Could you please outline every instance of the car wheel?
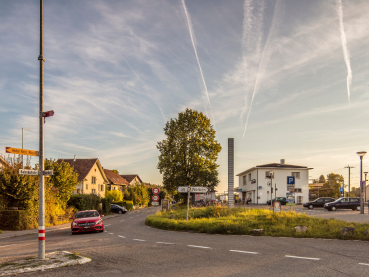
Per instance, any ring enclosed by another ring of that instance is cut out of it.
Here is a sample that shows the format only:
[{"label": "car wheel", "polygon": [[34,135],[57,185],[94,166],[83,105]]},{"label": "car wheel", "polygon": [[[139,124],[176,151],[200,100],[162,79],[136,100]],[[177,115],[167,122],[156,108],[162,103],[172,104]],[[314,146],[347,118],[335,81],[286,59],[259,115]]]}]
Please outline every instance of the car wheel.
[{"label": "car wheel", "polygon": [[120,214],[122,214],[122,211],[120,210],[117,212]]},{"label": "car wheel", "polygon": [[358,211],[360,211],[360,206],[357,206],[356,209]]},{"label": "car wheel", "polygon": [[104,232],[104,226],[103,229],[98,232]]},{"label": "car wheel", "polygon": [[334,206],[332,206],[331,209],[331,211],[336,211],[336,207]]},{"label": "car wheel", "polygon": [[313,205],[309,205],[308,207],[309,209],[313,209]]}]

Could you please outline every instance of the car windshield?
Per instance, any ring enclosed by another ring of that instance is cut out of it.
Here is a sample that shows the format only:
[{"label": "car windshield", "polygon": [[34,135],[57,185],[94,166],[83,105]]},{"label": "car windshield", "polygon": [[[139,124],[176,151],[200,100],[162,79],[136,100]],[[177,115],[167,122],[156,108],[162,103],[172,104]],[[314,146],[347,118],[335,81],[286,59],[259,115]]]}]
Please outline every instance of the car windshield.
[{"label": "car windshield", "polygon": [[344,198],[340,198],[336,200],[333,202],[338,202],[342,200],[342,199],[346,199]]},{"label": "car windshield", "polygon": [[95,217],[99,216],[98,212],[96,211],[90,211],[86,212],[78,212],[75,217],[76,218],[82,218],[91,217]]}]

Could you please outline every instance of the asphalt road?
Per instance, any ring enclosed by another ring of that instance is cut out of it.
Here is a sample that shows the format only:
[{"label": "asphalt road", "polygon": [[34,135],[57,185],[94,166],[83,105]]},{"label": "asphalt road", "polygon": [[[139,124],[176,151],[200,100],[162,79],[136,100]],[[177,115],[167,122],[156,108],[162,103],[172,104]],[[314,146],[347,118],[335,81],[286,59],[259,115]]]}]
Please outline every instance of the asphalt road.
[{"label": "asphalt road", "polygon": [[[75,266],[60,268],[42,272],[22,274],[25,276],[160,276],[369,276],[369,242],[316,239],[306,239],[199,234],[195,233],[165,231],[151,228],[144,224],[146,216],[155,212],[157,208],[151,208],[135,211],[104,220],[106,232],[75,235],[71,236],[69,228],[46,233],[46,252],[61,250],[75,252],[94,259],[91,263]],[[0,263],[17,259],[24,257],[37,256],[37,234],[3,239],[0,239]]]}]

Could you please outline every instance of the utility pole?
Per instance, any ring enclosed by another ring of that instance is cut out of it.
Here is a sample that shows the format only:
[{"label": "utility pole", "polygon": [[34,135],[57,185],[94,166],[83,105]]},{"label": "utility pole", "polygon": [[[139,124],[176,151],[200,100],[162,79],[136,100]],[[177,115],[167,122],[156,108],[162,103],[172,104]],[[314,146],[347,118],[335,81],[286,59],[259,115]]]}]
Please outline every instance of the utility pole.
[{"label": "utility pole", "polygon": [[40,62],[40,66],[39,95],[39,204],[38,237],[38,259],[45,259],[45,201],[44,196],[45,192],[44,183],[44,177],[43,173],[44,169],[44,118],[43,114],[44,104],[43,92],[44,88],[44,72],[43,63],[45,59],[43,55],[43,0],[40,0],[40,54],[38,58]]},{"label": "utility pole", "polygon": [[354,167],[350,167],[349,165],[346,167],[344,168],[348,168],[348,188],[349,186],[348,193],[348,197],[350,197],[350,169],[352,168],[356,168]]}]

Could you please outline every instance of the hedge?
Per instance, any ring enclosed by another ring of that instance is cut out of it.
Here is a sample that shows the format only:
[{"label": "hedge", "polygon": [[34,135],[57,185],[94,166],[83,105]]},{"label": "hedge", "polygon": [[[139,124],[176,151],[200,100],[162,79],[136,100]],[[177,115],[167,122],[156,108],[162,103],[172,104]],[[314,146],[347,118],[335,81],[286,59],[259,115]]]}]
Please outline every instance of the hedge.
[{"label": "hedge", "polygon": [[74,194],[76,195],[72,195],[67,203],[67,206],[72,206],[79,210],[99,210],[99,205],[100,207],[101,200],[100,196],[95,195],[91,194]]},{"label": "hedge", "polygon": [[3,230],[12,230],[16,231],[29,229],[33,227],[32,223],[29,220],[29,218],[26,210],[6,210],[1,212],[0,228]]},{"label": "hedge", "polygon": [[119,202],[115,202],[111,203],[114,204],[124,207],[129,211],[133,210],[133,201],[123,201]]},{"label": "hedge", "polygon": [[110,213],[111,211],[111,204],[113,199],[111,198],[101,198],[102,208],[102,213]]}]

